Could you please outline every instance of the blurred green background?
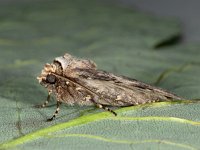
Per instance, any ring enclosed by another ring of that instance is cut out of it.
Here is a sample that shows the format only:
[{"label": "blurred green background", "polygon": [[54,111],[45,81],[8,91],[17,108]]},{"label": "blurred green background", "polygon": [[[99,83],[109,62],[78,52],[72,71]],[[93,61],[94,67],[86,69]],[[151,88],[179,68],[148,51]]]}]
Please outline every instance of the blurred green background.
[{"label": "blurred green background", "polygon": [[44,109],[37,109],[32,106],[42,103],[45,99],[47,95],[46,89],[41,86],[36,79],[45,63],[52,62],[55,57],[63,55],[65,53],[69,53],[78,57],[94,60],[100,69],[101,69],[140,80],[144,82],[158,86],[171,91],[187,99],[196,99],[200,98],[200,53],[198,44],[190,43],[185,44],[180,40],[184,32],[181,28],[182,24],[174,18],[154,16],[114,1],[83,0],[59,0],[55,1],[51,0],[30,1],[13,1],[5,2],[0,5],[0,112],[0,149],[67,149],[111,149],[199,149],[200,133],[200,113],[198,101],[189,103],[183,101],[179,102],[164,102],[142,105],[137,107],[123,108],[116,110],[120,116],[115,117],[108,113],[91,107],[83,106],[85,107],[62,105],[60,115],[53,122],[46,122],[46,119],[50,117],[56,108],[54,99],[51,106]]}]

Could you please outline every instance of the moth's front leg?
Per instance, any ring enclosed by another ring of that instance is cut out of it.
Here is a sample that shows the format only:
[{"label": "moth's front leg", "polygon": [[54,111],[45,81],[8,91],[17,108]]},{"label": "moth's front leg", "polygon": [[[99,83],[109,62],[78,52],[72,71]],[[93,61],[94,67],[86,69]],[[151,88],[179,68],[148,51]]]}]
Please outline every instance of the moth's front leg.
[{"label": "moth's front leg", "polygon": [[51,121],[58,115],[60,108],[58,107],[62,104],[61,103],[60,101],[57,101],[57,107],[55,112],[51,118],[47,119],[47,121]]},{"label": "moth's front leg", "polygon": [[43,104],[39,105],[34,106],[37,108],[42,108],[46,107],[50,100],[50,98],[52,91],[50,91],[49,90],[48,95],[46,100]]}]

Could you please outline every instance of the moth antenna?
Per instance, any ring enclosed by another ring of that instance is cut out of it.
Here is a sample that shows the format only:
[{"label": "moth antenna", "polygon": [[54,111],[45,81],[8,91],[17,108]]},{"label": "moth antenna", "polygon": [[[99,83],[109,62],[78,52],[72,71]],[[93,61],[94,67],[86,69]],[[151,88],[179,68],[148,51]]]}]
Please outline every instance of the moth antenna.
[{"label": "moth antenna", "polygon": [[56,110],[51,118],[47,119],[47,121],[52,121],[54,119],[56,119],[54,118],[58,115],[60,108],[58,107],[62,104],[61,103],[60,101],[57,101],[57,106]]}]

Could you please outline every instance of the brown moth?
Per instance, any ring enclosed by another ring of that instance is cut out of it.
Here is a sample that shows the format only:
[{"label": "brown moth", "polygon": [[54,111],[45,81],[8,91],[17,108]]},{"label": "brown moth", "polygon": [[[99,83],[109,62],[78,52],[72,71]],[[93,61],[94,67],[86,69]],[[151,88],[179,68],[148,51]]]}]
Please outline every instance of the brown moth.
[{"label": "brown moth", "polygon": [[136,105],[158,101],[178,100],[182,98],[164,90],[144,83],[136,80],[128,78],[123,76],[115,75],[111,73],[97,69],[96,65],[93,61],[89,60],[81,59],[74,57],[68,54],[63,55],[65,56],[58,57],[54,59],[53,63],[45,65],[41,73],[37,78],[40,84],[46,87],[49,93],[47,99],[44,104],[39,107],[45,107],[48,103],[50,99],[50,95],[53,93],[56,97],[57,101],[57,108],[54,114],[48,121],[54,120],[59,111],[59,105],[62,103],[70,104],[71,105],[75,104],[82,105],[94,105],[98,107],[111,112],[115,115],[118,115],[113,111],[106,106],[129,106]]}]

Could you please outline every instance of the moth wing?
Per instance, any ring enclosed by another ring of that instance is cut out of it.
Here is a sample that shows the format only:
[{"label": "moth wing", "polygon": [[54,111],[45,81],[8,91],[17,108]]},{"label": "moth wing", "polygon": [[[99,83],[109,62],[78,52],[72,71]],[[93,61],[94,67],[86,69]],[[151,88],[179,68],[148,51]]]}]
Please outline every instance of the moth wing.
[{"label": "moth wing", "polygon": [[105,105],[118,106],[127,106],[141,104],[148,102],[157,101],[165,101],[175,99],[177,100],[181,98],[169,92],[164,90],[147,84],[136,80],[121,76],[118,76],[104,71],[92,69],[78,69],[79,77],[77,81],[80,85],[84,85],[84,88],[86,88],[90,91],[93,96],[95,102],[98,103]]}]

